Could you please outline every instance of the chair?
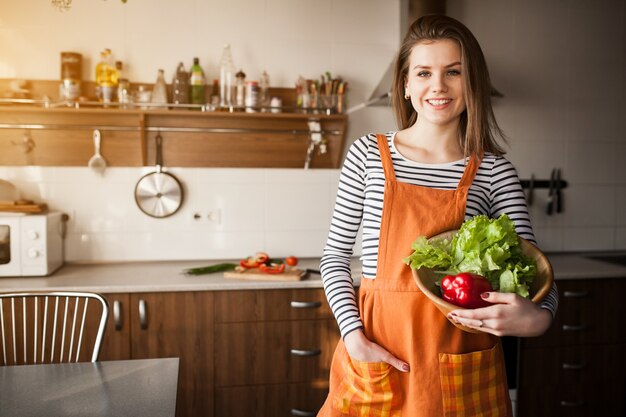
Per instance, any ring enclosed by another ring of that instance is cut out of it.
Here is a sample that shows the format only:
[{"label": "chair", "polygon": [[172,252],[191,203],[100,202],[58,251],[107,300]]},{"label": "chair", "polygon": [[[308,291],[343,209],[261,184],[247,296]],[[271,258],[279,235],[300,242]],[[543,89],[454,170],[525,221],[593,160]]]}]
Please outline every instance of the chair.
[{"label": "chair", "polygon": [[97,361],[109,313],[108,302],[99,294],[79,292],[63,292],[29,293],[0,293],[0,305],[1,365],[16,365],[50,363]]}]

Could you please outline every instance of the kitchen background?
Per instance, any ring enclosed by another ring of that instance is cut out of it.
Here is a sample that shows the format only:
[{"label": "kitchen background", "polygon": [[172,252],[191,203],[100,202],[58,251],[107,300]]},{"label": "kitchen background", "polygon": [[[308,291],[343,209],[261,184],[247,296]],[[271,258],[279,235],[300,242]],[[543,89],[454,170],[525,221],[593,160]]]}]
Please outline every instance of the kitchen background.
[{"label": "kitchen background", "polygon": [[[569,188],[564,190],[564,213],[545,215],[548,191],[536,189],[531,214],[540,247],[547,251],[626,250],[626,3],[622,0],[446,0],[447,13],[465,23],[478,37],[489,63],[493,84],[505,97],[494,99],[496,115],[510,140],[508,157],[516,166],[522,178],[548,179],[553,168],[560,168]],[[180,60],[188,69],[194,56],[198,56],[209,80],[215,79],[223,44],[231,43],[235,65],[245,71],[248,79],[256,79],[266,69],[273,87],[293,87],[298,75],[314,79],[327,70],[349,81],[348,108],[368,99],[382,77],[400,43],[407,4],[405,0],[127,0],[74,0],[71,11],[59,14],[45,0],[0,1],[0,78],[60,79],[59,52],[74,51],[83,54],[83,78],[93,80],[94,67],[101,49],[111,48],[133,82],[155,82],[158,68],[164,68],[168,82]],[[154,168],[108,168],[102,178],[85,168],[0,167],[0,177],[18,185],[24,198],[41,201],[70,215],[66,245],[66,261],[99,261],[211,259],[240,258],[262,249],[274,256],[320,256],[327,234],[340,170],[171,168],[184,184],[187,197],[180,212],[167,219],[151,219],[138,210],[132,195],[137,179]],[[351,114],[346,147],[356,138],[369,132],[395,130],[395,122],[390,107],[369,107]]]}]

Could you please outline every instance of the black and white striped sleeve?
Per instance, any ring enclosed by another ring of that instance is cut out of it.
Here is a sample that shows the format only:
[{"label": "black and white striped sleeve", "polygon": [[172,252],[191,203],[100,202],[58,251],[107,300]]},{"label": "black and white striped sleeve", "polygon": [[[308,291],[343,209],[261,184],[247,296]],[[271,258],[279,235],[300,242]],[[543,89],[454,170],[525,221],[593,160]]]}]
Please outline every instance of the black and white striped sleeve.
[{"label": "black and white striped sleeve", "polygon": [[344,162],[340,176],[336,200],[328,237],[320,263],[320,270],[327,299],[339,326],[342,337],[354,330],[363,327],[360,317],[350,267],[350,261],[353,254],[353,249],[362,220],[365,189],[365,169],[368,149],[366,136],[352,143]]},{"label": "black and white striped sleeve", "polygon": [[[514,221],[517,234],[535,244],[537,244],[531,224],[524,192],[515,167],[506,159],[502,157],[497,157],[493,165],[491,179],[491,193],[490,197],[491,205],[491,217],[496,218],[505,213]],[[555,282],[549,293],[539,306],[550,311],[554,317],[558,307],[558,291]]]}]

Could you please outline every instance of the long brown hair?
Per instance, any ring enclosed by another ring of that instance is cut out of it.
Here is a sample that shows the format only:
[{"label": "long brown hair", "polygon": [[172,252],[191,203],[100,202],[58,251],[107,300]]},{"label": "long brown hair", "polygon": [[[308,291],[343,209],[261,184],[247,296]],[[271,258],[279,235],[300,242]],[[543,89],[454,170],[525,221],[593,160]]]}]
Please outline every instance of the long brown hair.
[{"label": "long brown hair", "polygon": [[459,125],[459,143],[466,156],[479,156],[484,150],[502,156],[505,152],[496,140],[496,135],[506,142],[506,137],[496,121],[491,104],[491,84],[485,58],[478,42],[469,29],[459,21],[444,15],[425,15],[416,20],[409,28],[401,46],[396,60],[391,97],[396,119],[402,130],[408,128],[416,122],[418,115],[410,101],[404,98],[405,87],[408,74],[409,58],[413,48],[418,42],[446,39],[454,40],[460,45],[463,69],[461,73],[466,105],[466,109],[461,115]]}]

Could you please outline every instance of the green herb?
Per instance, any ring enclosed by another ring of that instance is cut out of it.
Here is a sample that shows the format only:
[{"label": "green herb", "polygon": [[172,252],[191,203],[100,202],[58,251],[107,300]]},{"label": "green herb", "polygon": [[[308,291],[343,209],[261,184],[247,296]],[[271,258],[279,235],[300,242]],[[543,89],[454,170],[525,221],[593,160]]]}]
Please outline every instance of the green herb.
[{"label": "green herb", "polygon": [[186,275],[201,275],[227,271],[235,270],[237,264],[231,263],[222,263],[218,264],[210,265],[209,266],[193,268],[185,270],[184,273]]},{"label": "green herb", "polygon": [[497,219],[491,219],[484,215],[480,215],[464,222],[456,235],[451,239],[433,239],[427,240],[425,236],[419,236],[412,246],[413,253],[403,261],[413,269],[426,268],[436,269],[443,274],[456,274],[462,272],[468,272],[482,275],[490,281],[494,289],[503,292],[512,292],[524,297],[529,297],[529,285],[536,274],[536,265],[534,260],[523,255],[513,221],[504,213]]}]

